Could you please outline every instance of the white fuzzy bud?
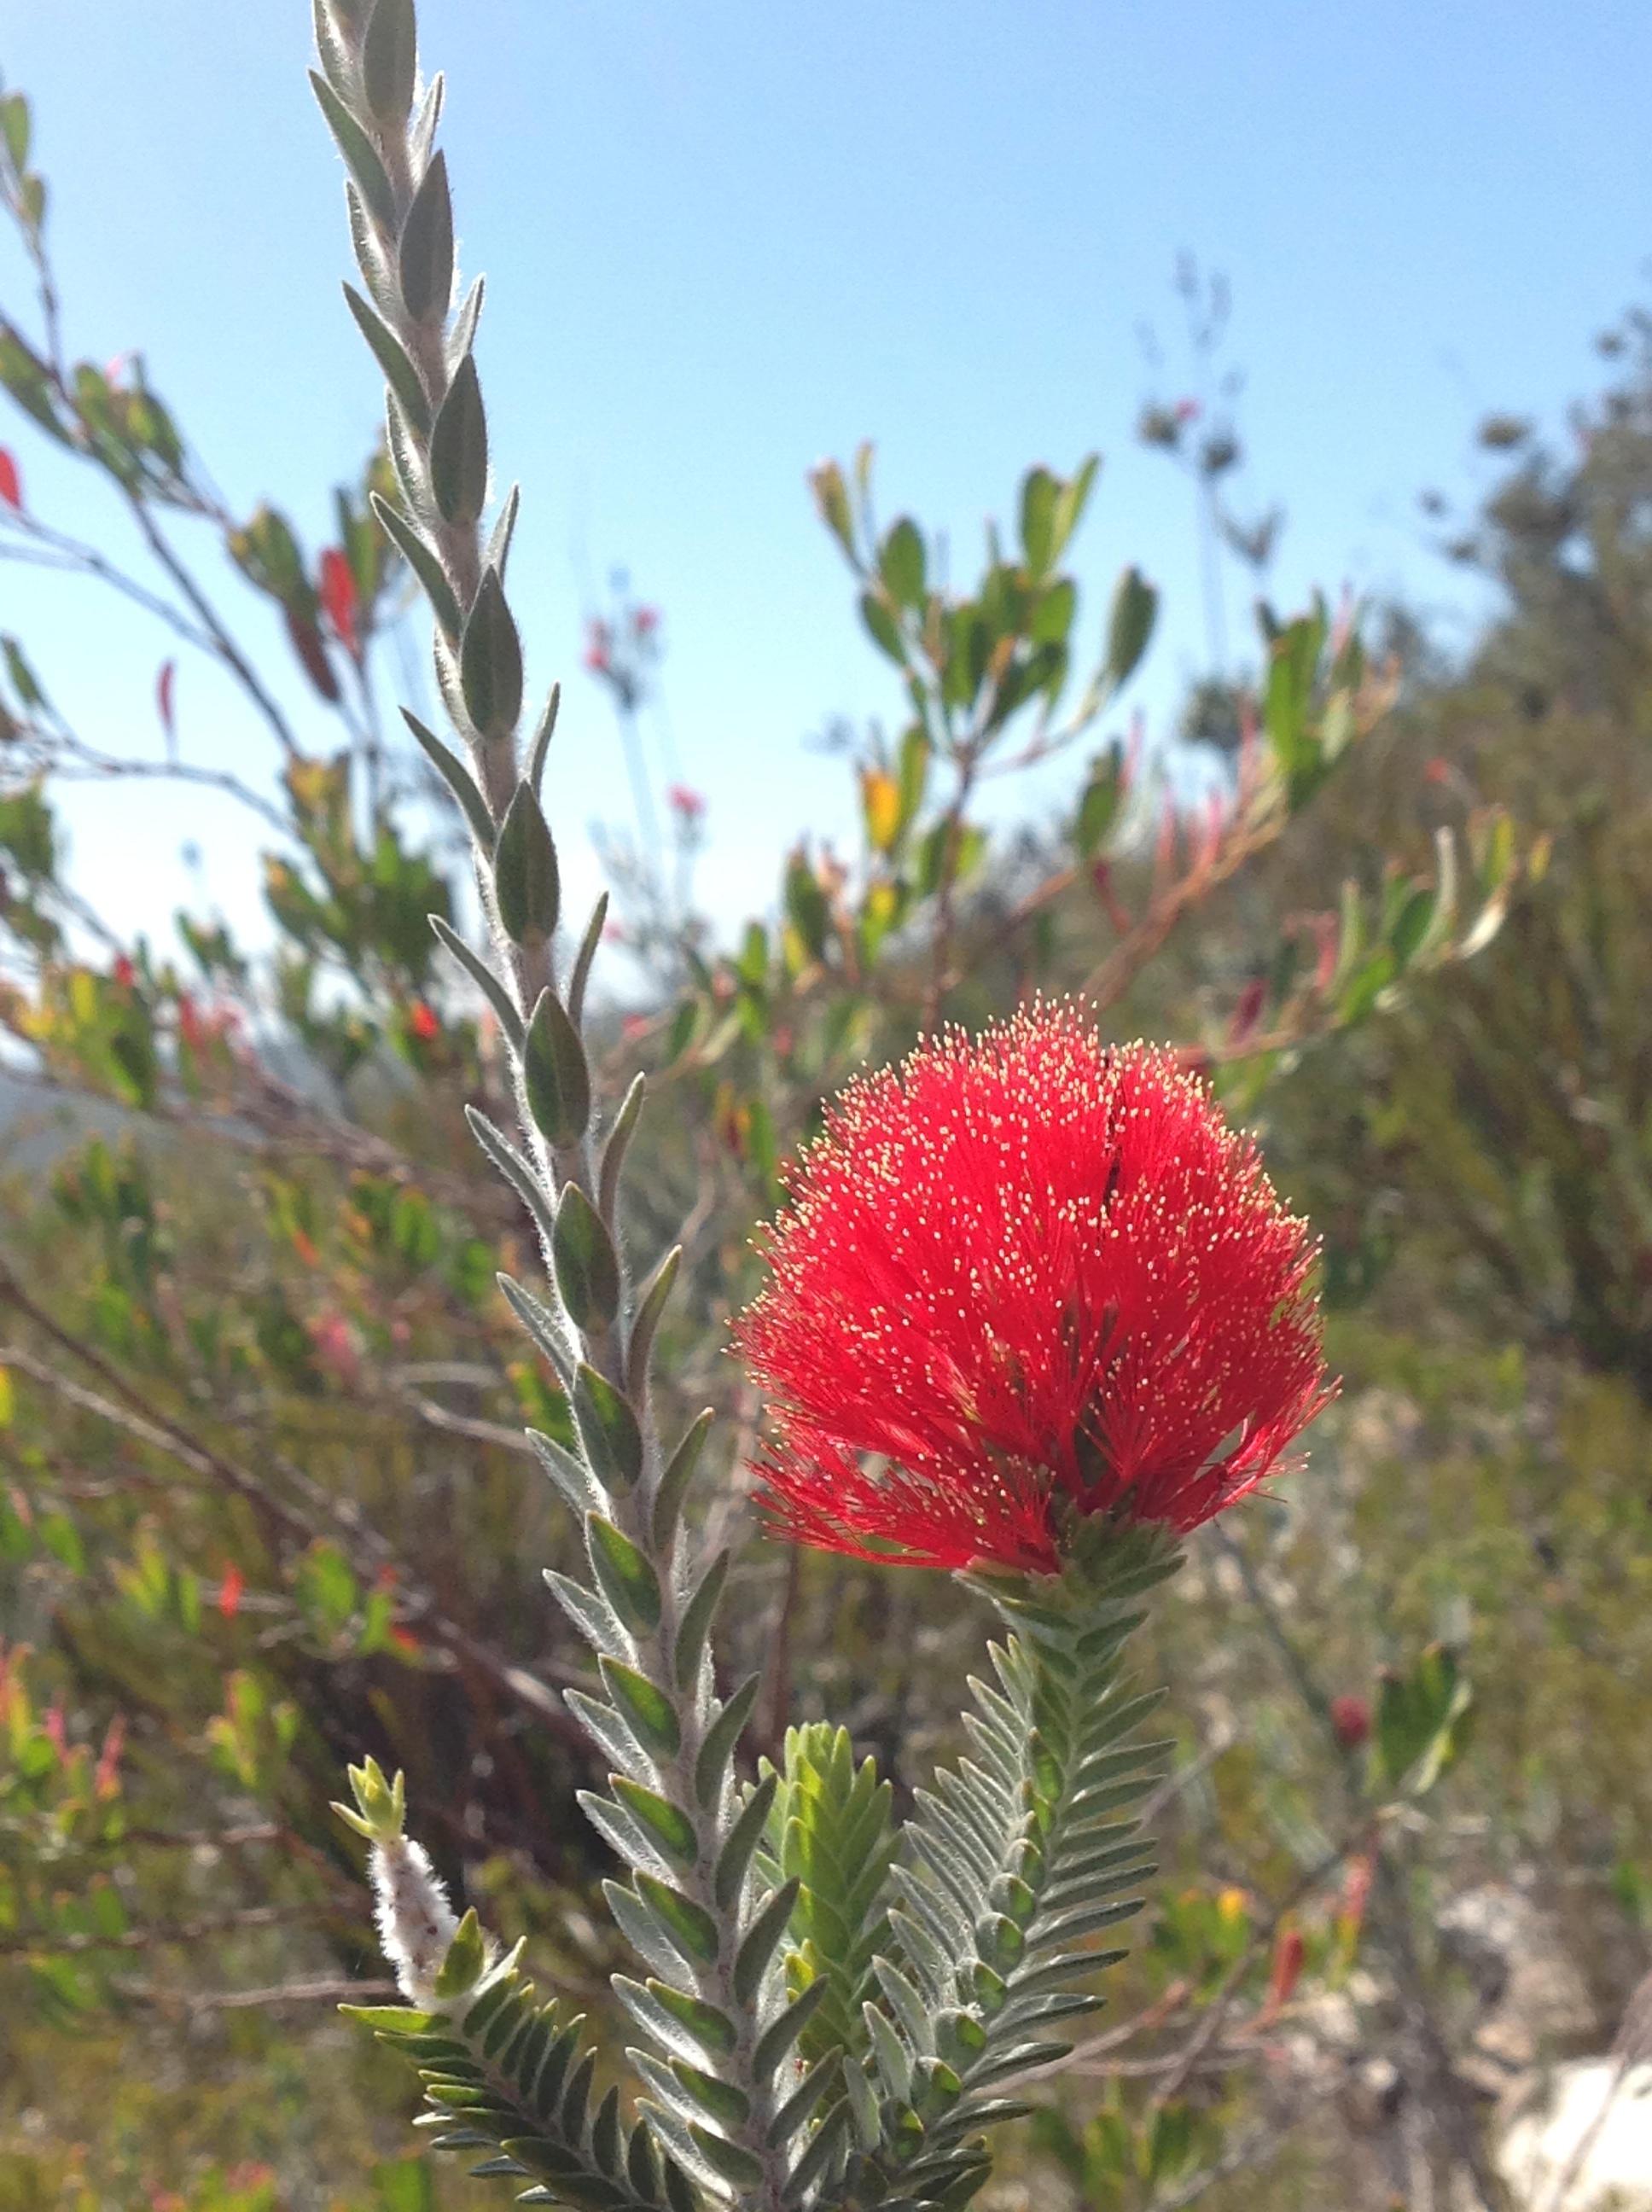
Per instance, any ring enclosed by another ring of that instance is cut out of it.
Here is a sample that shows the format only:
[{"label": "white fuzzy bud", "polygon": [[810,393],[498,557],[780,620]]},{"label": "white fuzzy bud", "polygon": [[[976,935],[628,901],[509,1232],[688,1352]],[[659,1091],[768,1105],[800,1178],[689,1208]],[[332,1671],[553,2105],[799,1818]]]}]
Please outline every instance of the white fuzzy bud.
[{"label": "white fuzzy bud", "polygon": [[400,1836],[374,1842],[368,1869],[376,1902],[375,1917],[383,1951],[393,1966],[400,1990],[416,2004],[427,2005],[434,1999],[436,1978],[459,1923],[425,1850],[416,1842]]}]

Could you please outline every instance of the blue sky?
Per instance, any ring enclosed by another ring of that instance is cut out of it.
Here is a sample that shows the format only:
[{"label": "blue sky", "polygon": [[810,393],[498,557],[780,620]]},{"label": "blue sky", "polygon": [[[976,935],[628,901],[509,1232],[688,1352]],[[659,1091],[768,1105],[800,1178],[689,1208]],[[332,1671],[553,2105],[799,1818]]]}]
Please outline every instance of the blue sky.
[{"label": "blue sky", "polygon": [[[1164,588],[1165,617],[1136,696],[1158,726],[1205,657],[1188,489],[1130,434],[1154,382],[1137,336],[1144,319],[1175,340],[1171,267],[1183,248],[1231,279],[1250,499],[1289,511],[1272,593],[1404,591],[1461,636],[1472,610],[1460,578],[1431,552],[1415,495],[1428,484],[1468,501],[1489,477],[1471,433],[1486,410],[1513,408],[1563,435],[1567,403],[1597,380],[1589,341],[1643,285],[1652,234],[1652,9],[1582,0],[1350,8],[933,0],[759,7],[726,0],[423,0],[424,52],[449,76],[446,129],[465,269],[489,277],[479,356],[499,467],[525,488],[512,581],[536,683],[568,679],[550,793],[575,883],[594,883],[583,826],[628,806],[612,719],[578,664],[581,617],[616,563],[667,617],[666,698],[683,771],[712,805],[702,887],[725,921],[770,899],[779,852],[801,830],[846,830],[845,770],[803,746],[834,715],[898,717],[898,696],[853,619],[842,566],[811,513],[803,474],[815,459],[877,440],[880,507],[947,529],[958,575],[1031,461],[1066,469],[1094,446],[1107,458],[1078,556],[1093,630],[1117,567],[1133,559]],[[299,1],[7,0],[0,68],[33,97],[73,349],[100,361],[137,345],[234,506],[273,495],[321,543],[331,482],[354,469],[376,423],[375,382],[336,289],[348,268],[338,171],[305,84],[308,9]],[[210,892],[243,927],[257,916],[255,837],[213,801],[125,790],[78,799],[72,817],[77,867],[123,922],[155,921],[189,893],[180,845],[208,846]],[[89,736],[153,748],[156,639],[118,609],[3,567],[0,612]],[[185,752],[267,775],[265,745],[206,668],[185,663],[178,697]],[[8,424],[35,506],[73,527],[93,520],[77,480]],[[0,283],[15,306],[21,273],[3,252]],[[248,604],[246,627],[276,644],[267,615]]]}]

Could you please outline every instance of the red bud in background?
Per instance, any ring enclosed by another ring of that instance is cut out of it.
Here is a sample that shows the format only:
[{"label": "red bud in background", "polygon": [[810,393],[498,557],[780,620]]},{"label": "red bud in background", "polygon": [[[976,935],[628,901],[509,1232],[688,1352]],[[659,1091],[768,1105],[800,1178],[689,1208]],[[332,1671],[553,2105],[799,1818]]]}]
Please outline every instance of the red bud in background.
[{"label": "red bud in background", "polygon": [[94,1776],[94,1791],[96,1797],[103,1801],[119,1793],[118,1765],[124,1746],[126,1723],[124,1716],[117,1715],[108,1727]]},{"label": "red bud in background", "polygon": [[1371,1724],[1370,1707],[1364,1699],[1351,1694],[1333,1698],[1329,1709],[1330,1720],[1339,1744],[1345,1751],[1354,1751],[1369,1738]]},{"label": "red bud in background", "polygon": [[1238,1048],[1247,1043],[1256,1031],[1266,1003],[1267,988],[1266,979],[1257,978],[1248,984],[1241,995],[1230,1024],[1228,1043],[1230,1048]]},{"label": "red bud in background", "polygon": [[0,447],[0,502],[18,512],[22,508],[21,478],[15,459],[9,450]]},{"label": "red bud in background", "polygon": [[337,636],[346,651],[359,663],[363,654],[358,623],[359,596],[353,571],[342,550],[329,548],[320,557],[319,597]]},{"label": "red bud in background", "polygon": [[1291,1927],[1280,1929],[1275,1948],[1270,1981],[1258,2023],[1271,2021],[1290,1999],[1300,1977],[1305,1957],[1305,1942],[1299,1929]]},{"label": "red bud in background", "polygon": [[217,1603],[221,1616],[227,1621],[235,1619],[245,1588],[245,1577],[238,1566],[232,1563],[226,1566],[222,1576]]}]

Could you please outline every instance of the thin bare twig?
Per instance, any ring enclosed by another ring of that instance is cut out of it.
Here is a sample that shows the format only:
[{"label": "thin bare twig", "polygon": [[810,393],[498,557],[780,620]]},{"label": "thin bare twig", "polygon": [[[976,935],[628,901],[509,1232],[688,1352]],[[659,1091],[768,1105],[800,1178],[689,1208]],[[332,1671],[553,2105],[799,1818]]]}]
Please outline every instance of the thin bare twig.
[{"label": "thin bare twig", "polygon": [[169,1990],[143,1983],[123,1980],[117,1985],[126,1998],[154,2005],[160,2009],[191,2015],[235,2009],[270,2008],[284,2005],[373,2001],[399,1996],[396,1983],[382,1978],[353,1979],[329,1978],[241,1990],[209,1991]]},{"label": "thin bare twig", "polygon": [[209,1936],[288,1924],[337,1913],[337,1905],[319,1901],[301,1905],[255,1906],[204,1915],[172,1924],[127,1929],[113,1936],[80,1931],[0,1940],[0,1955],[50,1955],[82,1953],[100,1949],[142,1949],[172,1944],[192,1944]]}]

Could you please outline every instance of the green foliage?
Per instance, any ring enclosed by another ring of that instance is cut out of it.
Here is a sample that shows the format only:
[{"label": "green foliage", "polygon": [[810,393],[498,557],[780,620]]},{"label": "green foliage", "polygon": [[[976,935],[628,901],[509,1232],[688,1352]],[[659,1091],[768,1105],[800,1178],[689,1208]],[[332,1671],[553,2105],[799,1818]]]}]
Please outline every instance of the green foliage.
[{"label": "green foliage", "polygon": [[[817,2008],[803,2035],[802,2048],[812,2058],[824,2057],[835,2046],[859,2055],[866,2048],[862,2008],[875,1995],[872,1961],[890,1942],[884,1885],[898,1844],[892,1818],[892,1785],[880,1779],[870,1756],[856,1765],[847,1730],[819,1722],[787,1731],[768,1827],[763,1875],[774,1887],[794,1876],[801,1885],[788,1929],[787,1982],[795,1996],[823,1984]],[[776,1772],[765,1760],[760,1771]]]},{"label": "green foliage", "polygon": [[[486,414],[471,352],[479,294],[449,328],[453,230],[435,85],[411,118],[413,16],[323,0],[319,97],[350,173],[363,289],[350,303],[391,387],[387,447],[336,495],[337,545],[307,551],[275,500],[223,510],[140,362],[121,373],[65,360],[0,315],[0,381],[34,429],[160,530],[174,514],[230,553],[256,626],[179,609],[282,748],[280,807],[264,816],[283,1042],[337,1087],[314,1109],[264,1061],[270,980],[217,924],[182,918],[185,969],[144,945],[92,955],[64,880],[53,784],[88,751],[53,707],[46,677],[4,640],[0,843],[9,1030],[58,1084],[123,1111],[8,1196],[0,1352],[0,1996],[14,2098],[50,2112],[51,2152],[0,2148],[0,2207],[94,2190],[205,2212],[284,2212],[288,2202],[431,2212],[430,2169],[384,2159],[385,2081],[316,2023],[194,2003],[370,1973],[367,1898],[322,1806],[343,1759],[406,1768],[410,1800],[450,1877],[561,1982],[624,2009],[649,2042],[600,2097],[565,2005],[538,2008],[513,1954],[491,1966],[474,1917],[452,1955],[446,2013],[368,2007],[425,2064],[429,2118],[531,2195],[685,2212],[692,2192],[819,2185],[962,2203],[986,2170],[979,2130],[1093,2001],[1091,1945],[1142,1890],[1149,1936],[1114,1975],[1122,2026],[1270,2023],[1401,1953],[1387,1899],[1550,1869],[1604,2010],[1645,1926],[1647,1299],[1644,359],[1600,408],[1588,453],[1562,466],[1522,441],[1466,554],[1506,587],[1509,608],[1464,671],[1397,670],[1321,606],[1264,622],[1260,675],[1224,687],[1254,730],[1221,815],[1188,820],[1099,722],[1149,647],[1157,601],[1133,567],[1089,648],[1066,564],[1096,477],[1030,469],[977,575],[943,583],[937,531],[872,517],[871,454],[816,472],[822,518],[849,561],[860,618],[899,690],[894,735],[857,738],[861,850],[849,866],[806,837],[785,858],[774,910],[714,952],[691,933],[659,956],[641,1039],[586,1008],[606,903],[552,973],[562,886],[539,794],[556,695],[519,763],[521,643],[503,583],[515,495],[483,540]],[[1160,1817],[1168,1874],[1160,1886],[1124,1817],[1147,1788],[1115,1676],[1121,1620],[1092,1644],[1056,1614],[1017,1621],[959,1757],[953,1688],[974,1632],[944,1596],[807,1559],[721,1549],[727,1449],[701,1453],[738,1386],[716,1352],[780,1160],[860,1061],[947,1016],[977,1022],[1035,988],[1090,983],[1102,1019],[1190,1039],[1327,1229],[1339,1361],[1350,1379],[1316,1445],[1315,1474],[1194,1548],[1193,1593],[1161,1601],[1152,1659],[1175,1684],[1184,1791]],[[999,2136],[1040,2197],[1142,2210],[1248,2142],[1254,2096],[1239,2065],[1161,2098],[1151,2075],[1044,2077],[1035,2136]],[[375,647],[412,584],[435,629],[452,745],[415,724],[411,757],[374,738]],[[988,839],[978,776],[1094,747],[1049,836]],[[0,94],[6,200],[27,251],[44,253],[45,191],[26,101]],[[1355,1759],[1329,1741],[1281,1649],[1376,1707],[1370,1752]],[[455,930],[446,886],[465,833],[512,948],[477,952]],[[1274,2171],[1268,2203],[1351,2201],[1339,2138]],[[307,673],[313,721],[289,728],[256,671],[277,632]],[[919,1786],[936,1746],[938,1774],[895,1859],[892,1792]],[[506,1133],[520,1075],[533,1123],[559,1157],[554,1204],[532,1130]],[[605,1848],[629,1873],[610,1888],[616,1936],[591,1927]],[[671,1087],[666,1109],[640,1121],[636,1060]],[[180,2052],[193,2104],[156,2086]]]}]

